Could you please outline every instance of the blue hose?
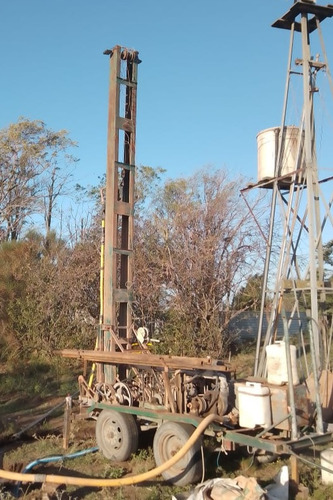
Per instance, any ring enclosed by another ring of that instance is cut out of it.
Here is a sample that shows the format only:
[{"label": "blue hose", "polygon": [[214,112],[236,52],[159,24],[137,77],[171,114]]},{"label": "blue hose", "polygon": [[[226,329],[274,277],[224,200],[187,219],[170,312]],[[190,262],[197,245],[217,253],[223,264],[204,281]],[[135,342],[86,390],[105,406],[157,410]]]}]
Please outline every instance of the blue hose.
[{"label": "blue hose", "polygon": [[[86,454],[91,453],[98,451],[99,447],[90,448],[66,455],[58,455],[37,459],[29,463],[22,471],[23,474],[29,471],[34,467],[38,465],[52,462],[56,462],[75,458],[86,455]],[[19,490],[21,483],[19,482],[16,486],[14,496],[19,498],[20,494]]]}]

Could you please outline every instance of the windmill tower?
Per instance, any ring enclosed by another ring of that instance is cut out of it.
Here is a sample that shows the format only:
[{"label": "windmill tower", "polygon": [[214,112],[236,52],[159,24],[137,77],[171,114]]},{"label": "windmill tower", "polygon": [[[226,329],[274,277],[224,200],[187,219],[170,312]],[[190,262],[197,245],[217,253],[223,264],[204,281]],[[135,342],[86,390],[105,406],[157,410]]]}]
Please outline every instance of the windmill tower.
[{"label": "windmill tower", "polygon": [[[314,398],[317,414],[317,431],[323,431],[320,379],[322,373],[330,368],[329,360],[332,332],[333,282],[325,276],[324,267],[325,245],[333,239],[331,206],[333,201],[332,190],[328,186],[333,177],[322,174],[317,162],[315,116],[316,97],[319,89],[317,85],[321,77],[327,77],[333,90],[320,23],[333,15],[333,5],[321,6],[311,1],[302,0],[294,3],[287,13],[277,20],[272,26],[290,31],[290,40],[286,83],[281,125],[258,133],[258,187],[269,190],[271,197],[270,221],[264,272],[262,296],[255,366],[255,375],[259,377],[267,376],[267,347],[280,339],[284,340],[290,390],[289,394],[290,404],[294,413],[292,431],[293,437],[298,438],[292,386],[294,368],[290,354],[291,327],[297,325],[298,358],[303,360],[302,378],[312,377]],[[301,82],[302,107],[298,123],[294,125],[287,124],[291,83],[294,78]],[[312,55],[312,43],[316,36],[319,40],[321,55]],[[294,57],[294,45],[298,39],[301,53]],[[306,354],[309,347],[312,356]]]}]

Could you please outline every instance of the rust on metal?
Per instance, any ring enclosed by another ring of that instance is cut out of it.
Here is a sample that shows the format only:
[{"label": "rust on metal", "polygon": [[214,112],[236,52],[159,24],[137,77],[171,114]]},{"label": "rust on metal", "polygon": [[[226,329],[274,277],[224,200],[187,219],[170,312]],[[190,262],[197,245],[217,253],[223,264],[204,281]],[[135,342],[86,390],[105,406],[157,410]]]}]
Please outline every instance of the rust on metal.
[{"label": "rust on metal", "polygon": [[304,1],[295,2],[288,12],[272,24],[272,27],[286,29],[290,30],[294,25],[294,31],[301,32],[301,22],[296,22],[296,18],[301,14],[313,14],[313,17],[310,18],[307,23],[308,25],[308,32],[310,33],[317,29],[317,21],[320,22],[324,20],[325,18],[333,16],[333,6],[331,5],[324,6],[318,5],[314,2]]},{"label": "rust on metal", "polygon": [[[108,120],[105,212],[105,252],[102,326],[98,348],[107,351],[115,351],[119,344],[110,333],[112,329],[119,339],[130,339],[132,332],[132,321],[131,312],[132,308],[133,256],[133,240],[134,186],[135,164],[137,69],[139,63],[138,52],[118,45],[103,53],[110,56],[110,72]],[[99,365],[98,378],[102,381],[110,381],[115,379],[115,372],[108,367]]]},{"label": "rust on metal", "polygon": [[164,355],[159,355],[151,354],[148,350],[115,352],[90,350],[69,349],[65,349],[58,352],[65,358],[70,358],[79,359],[110,364],[154,367],[165,368],[165,367],[176,370],[203,370],[226,373],[233,373],[231,367],[217,360],[210,358],[202,358]]},{"label": "rust on metal", "polygon": [[[289,416],[290,412],[290,403],[288,395],[288,385],[280,386],[268,385],[271,397],[271,404],[273,423],[275,424],[275,428],[282,430],[291,431],[291,424]],[[294,387],[295,404],[297,423],[299,427],[309,426],[311,410],[306,386],[303,383]]]}]

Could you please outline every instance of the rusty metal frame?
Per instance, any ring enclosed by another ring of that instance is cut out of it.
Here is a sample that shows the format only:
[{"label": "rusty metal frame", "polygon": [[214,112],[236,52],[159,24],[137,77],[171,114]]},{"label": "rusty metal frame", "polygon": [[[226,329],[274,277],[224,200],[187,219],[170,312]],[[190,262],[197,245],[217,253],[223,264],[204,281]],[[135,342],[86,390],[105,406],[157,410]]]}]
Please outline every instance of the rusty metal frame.
[{"label": "rusty metal frame", "polygon": [[[116,352],[117,345],[111,332],[112,330],[118,338],[129,341],[131,336],[132,318],[133,246],[134,183],[135,169],[136,117],[137,89],[137,74],[139,61],[138,52],[117,45],[111,50],[106,50],[105,54],[110,56],[110,72],[108,118],[107,150],[106,194],[105,201],[105,252],[103,314],[100,341],[98,348],[103,351]],[[106,364],[102,371],[98,370],[100,377],[106,381],[110,381],[115,377]]]},{"label": "rusty metal frame", "polygon": [[117,365],[146,366],[153,368],[181,370],[213,371],[219,373],[229,373],[234,375],[234,372],[229,365],[218,361],[209,357],[205,358],[188,357],[165,355],[161,355],[153,354],[146,350],[140,351],[113,352],[90,350],[65,349],[58,352],[62,357],[110,364],[111,365]]}]

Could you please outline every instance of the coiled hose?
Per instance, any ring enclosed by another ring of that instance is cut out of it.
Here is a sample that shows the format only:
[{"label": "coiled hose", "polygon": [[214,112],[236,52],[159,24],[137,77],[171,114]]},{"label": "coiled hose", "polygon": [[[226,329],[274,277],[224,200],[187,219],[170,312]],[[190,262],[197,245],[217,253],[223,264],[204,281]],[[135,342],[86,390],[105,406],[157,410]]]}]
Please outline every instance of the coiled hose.
[{"label": "coiled hose", "polygon": [[42,474],[27,474],[8,471],[0,469],[0,478],[15,481],[34,483],[47,483],[96,487],[117,487],[136,484],[149,480],[161,474],[169,468],[176,464],[189,450],[208,426],[214,421],[219,421],[220,417],[214,413],[204,418],[200,423],[184,446],[172,457],[165,463],[149,471],[133,476],[116,479],[92,478],[83,478],[67,476]]}]

